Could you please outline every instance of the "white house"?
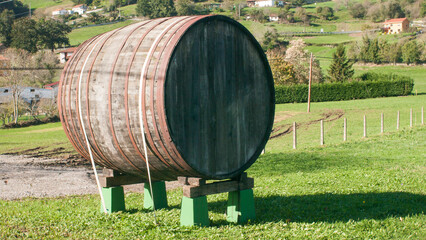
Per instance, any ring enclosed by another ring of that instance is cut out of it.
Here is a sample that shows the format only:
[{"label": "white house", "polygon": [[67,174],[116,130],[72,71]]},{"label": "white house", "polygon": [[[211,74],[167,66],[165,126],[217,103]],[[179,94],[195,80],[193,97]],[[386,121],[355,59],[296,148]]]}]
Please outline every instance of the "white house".
[{"label": "white house", "polygon": [[60,8],[61,9],[57,9],[53,11],[52,12],[52,16],[57,16],[64,15],[68,14],[68,11],[64,9]]},{"label": "white house", "polygon": [[269,21],[272,21],[270,22],[275,21],[273,22],[279,21],[279,18],[277,14],[270,14],[269,19]]},{"label": "white house", "polygon": [[59,51],[59,59],[61,63],[63,63],[67,62],[67,61],[73,54],[77,48],[75,47],[71,47],[73,48],[62,49],[64,50]]},{"label": "white house", "polygon": [[80,15],[84,14],[87,10],[87,6],[84,4],[79,4],[81,5],[77,5],[72,8],[72,10],[74,13],[78,13]]},{"label": "white house", "polygon": [[255,6],[258,7],[274,7],[276,4],[282,6],[284,5],[284,2],[283,1],[271,0],[261,0],[259,1],[255,1]]}]

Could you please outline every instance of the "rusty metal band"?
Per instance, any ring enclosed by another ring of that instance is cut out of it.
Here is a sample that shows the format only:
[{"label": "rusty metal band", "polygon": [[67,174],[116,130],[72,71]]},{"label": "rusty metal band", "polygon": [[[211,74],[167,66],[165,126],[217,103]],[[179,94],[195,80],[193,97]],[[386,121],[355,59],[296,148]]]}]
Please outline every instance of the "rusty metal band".
[{"label": "rusty metal band", "polygon": [[[67,126],[71,131],[69,131],[71,137],[72,136],[71,142],[75,142],[75,145],[79,147],[75,149],[86,159],[90,159],[82,144],[79,137],[76,134],[75,126],[74,126],[72,114],[71,109],[71,92],[73,80],[73,77],[77,66],[80,59],[84,53],[83,49],[87,49],[90,44],[98,38],[100,36],[96,36],[91,39],[85,42],[88,44],[86,44],[81,47],[79,47],[75,53],[72,58],[72,62],[70,63],[70,69],[72,69],[71,77],[69,78],[68,89],[65,89],[65,93],[68,93],[67,97],[65,94],[64,95],[64,99],[66,96],[68,99],[68,103],[66,103],[66,99],[63,100],[64,104],[64,106],[68,106],[68,117],[65,118],[65,122]],[[67,109],[64,109],[65,114]],[[66,84],[65,87],[67,86]]]},{"label": "rusty metal band", "polygon": [[[81,57],[83,56],[86,51],[91,45],[94,42],[99,39],[101,35],[96,35],[98,36],[94,37],[92,41],[87,41],[84,43],[88,42],[87,47],[83,49],[84,48],[79,48],[77,51],[82,54],[78,57],[77,63],[80,62]],[[80,138],[75,130],[73,132],[76,136],[77,139],[81,139],[81,136]],[[97,156],[95,157],[99,159],[101,158],[98,154],[97,152],[91,152],[93,153]],[[83,151],[87,154],[90,152],[86,151],[86,148],[83,148]],[[75,74],[75,69],[77,66],[77,64],[74,68],[74,70],[72,76],[76,75]],[[90,156],[86,156],[86,159],[90,160]],[[76,101],[76,106],[77,106],[77,102]],[[70,90],[71,88],[71,84],[70,86]],[[69,92],[70,94],[71,92],[71,90]],[[76,107],[76,112],[77,110],[77,108]],[[79,121],[78,121],[79,123],[81,122]],[[78,83],[77,86],[78,88]],[[77,94],[76,95],[78,98]],[[71,107],[71,104],[70,105]]]},{"label": "rusty metal band", "polygon": [[[87,122],[88,122],[87,126],[89,130],[90,135],[93,140],[93,144],[95,148],[97,153],[100,154],[101,158],[97,159],[101,163],[100,159],[104,160],[105,165],[109,167],[110,168],[123,171],[113,163],[106,158],[102,151],[100,149],[95,138],[93,130],[91,126],[90,116],[89,95],[89,87],[91,74],[95,63],[98,56],[105,44],[107,40],[111,38],[116,32],[120,30],[125,27],[122,27],[108,33],[111,33],[103,39],[98,50],[97,50],[95,55],[93,56],[93,60],[89,68],[87,76],[86,87],[86,100]],[[91,54],[89,54],[86,59],[89,59],[90,55]],[[95,45],[93,49],[96,47]]]},{"label": "rusty metal band", "polygon": [[[72,117],[71,107],[70,108],[70,116],[71,120],[77,119],[78,128],[79,128],[80,132],[79,131],[78,132],[76,126],[73,130],[73,132],[76,136],[76,137],[80,143],[82,139],[86,146],[87,144],[85,141],[84,133],[82,133],[83,129],[82,130],[81,122],[76,118]],[[83,60],[84,58],[84,53],[85,55],[87,49],[89,49],[92,45],[92,43],[94,43],[98,41],[104,34],[100,34],[97,38],[90,42],[87,46],[87,48],[81,49],[78,51],[82,53],[81,54],[78,59],[77,63],[71,76],[75,76],[76,70],[78,63],[80,63],[83,56]],[[77,80],[75,88],[74,87],[70,85],[70,92],[69,90],[70,96],[70,106],[71,106],[71,88],[76,89],[75,98],[75,102],[76,106],[75,110],[77,116],[81,116],[78,107],[78,97],[79,99],[78,93],[79,83]],[[81,70],[77,70],[78,74],[77,76],[81,76],[83,69],[79,69]],[[84,150],[86,154],[89,154],[88,150],[84,147],[83,146],[83,150]],[[86,156],[88,157],[86,159],[90,160],[90,156]],[[95,152],[97,158],[99,158],[99,156]],[[77,124],[72,123],[75,125]]]},{"label": "rusty metal band", "polygon": [[[68,121],[69,115],[66,114],[67,110],[66,98],[67,96],[69,100],[70,91],[67,91],[67,87],[71,84],[68,80],[69,78],[68,74],[71,70],[72,66],[74,66],[75,62],[74,60],[80,55],[76,52],[75,51],[72,58],[67,61],[67,65],[66,74],[64,74],[64,77],[60,85],[64,85],[63,89],[61,86],[61,91],[64,91],[63,95],[62,92],[61,94],[61,98],[60,102],[62,106],[61,105],[61,110],[62,114],[59,115],[63,117],[63,119],[62,124],[64,128],[64,130],[68,138],[75,149],[85,158],[87,157],[84,151],[77,142],[77,139],[75,139],[75,136],[72,131],[70,131],[71,127],[70,123]],[[58,91],[59,93],[59,88]]]},{"label": "rusty metal band", "polygon": [[[156,27],[171,18],[164,18],[145,31],[145,33],[141,36],[139,41],[136,45],[134,51],[133,51],[130,64],[129,64],[126,72],[125,87],[125,101],[126,123],[130,138],[131,141],[134,148],[137,152],[140,157],[146,162],[146,160],[136,143],[136,141],[130,126],[129,106],[128,101],[128,89],[130,73],[132,65],[136,56],[137,52],[146,36]],[[163,160],[159,156],[159,152],[158,155],[150,148],[151,152],[166,165],[169,166],[168,163]]]},{"label": "rusty metal band", "polygon": [[[142,86],[141,84],[142,89],[142,93],[145,93],[146,91],[147,74],[150,62],[152,57],[154,53],[154,51],[150,51],[154,50],[156,46],[161,39],[162,35],[163,35],[181,19],[179,19],[174,21],[170,24],[164,29],[163,30],[163,34],[158,35],[151,46],[149,51],[145,59],[145,62],[143,67],[142,68],[141,72]],[[157,153],[160,160],[167,164],[168,167],[175,172],[179,172],[174,165],[169,162],[166,161],[166,160],[158,150],[156,147],[154,142],[148,125],[146,111],[146,97],[144,96],[141,103],[143,115],[143,124],[146,130],[146,134],[145,135],[153,151]],[[155,41],[158,41],[157,44]]]},{"label": "rusty metal band", "polygon": [[61,124],[66,135],[72,145],[77,152],[83,156],[83,155],[78,148],[70,135],[68,130],[68,126],[65,123],[65,118],[63,115],[62,108],[63,110],[62,103],[63,105],[62,96],[63,96],[62,92],[63,88],[62,85],[66,82],[66,78],[68,75],[69,70],[68,67],[72,61],[74,59],[72,58],[67,61],[61,74],[60,81],[58,89],[57,103],[58,107],[58,111],[61,123]]},{"label": "rusty metal band", "polygon": [[[187,174],[193,175],[194,173],[193,169],[184,161],[179,161],[179,156],[176,155],[175,152],[170,149],[170,147],[165,147],[163,143],[167,144],[167,141],[164,141],[160,135],[160,133],[157,127],[157,122],[155,116],[156,111],[154,109],[155,105],[154,100],[155,100],[154,83],[156,79],[152,79],[150,88],[151,92],[150,96],[151,98],[150,108],[152,113],[153,113],[152,117],[152,121],[155,133],[158,139],[160,139],[161,146],[164,150],[170,159],[178,166],[182,169],[186,171]],[[157,76],[159,61],[164,59],[162,57],[165,50],[170,48],[169,42],[173,37],[183,26],[180,26],[170,33],[168,38],[164,42],[164,46],[159,50],[160,54],[152,68],[154,69],[154,76]],[[189,23],[195,19],[199,17],[191,17],[183,20],[189,20]],[[160,80],[156,85],[164,86]],[[157,86],[157,92],[160,88],[164,92],[164,88]],[[182,23],[184,27],[188,21]],[[163,130],[167,130],[169,128],[162,128]],[[171,156],[171,152],[175,156],[173,157]]]},{"label": "rusty metal band", "polygon": [[120,54],[124,47],[127,41],[133,33],[137,30],[138,30],[148,23],[147,22],[145,23],[137,25],[133,30],[130,31],[130,32],[125,38],[122,43],[117,52],[112,65],[111,67],[109,83],[108,88],[108,106],[109,116],[110,130],[112,134],[114,144],[120,153],[121,155],[133,168],[142,173],[144,173],[144,171],[137,167],[126,155],[123,151],[118,142],[115,132],[112,115],[112,85],[115,67],[120,56]]},{"label": "rusty metal band", "polygon": [[[175,145],[172,141],[168,128],[166,120],[164,104],[164,90],[166,78],[167,69],[171,60],[171,56],[179,41],[186,31],[195,23],[200,20],[209,16],[209,15],[205,16],[200,16],[188,22],[181,28],[179,30],[173,37],[164,55],[165,61],[162,62],[158,71],[159,72],[158,76],[158,80],[157,82],[161,84],[161,87],[157,87],[157,94],[158,99],[157,104],[157,109],[158,109],[157,113],[159,117],[161,132],[163,133],[165,141],[175,153],[177,157],[176,160],[183,164],[187,164],[182,157],[177,149]],[[193,174],[198,176],[198,173]]]},{"label": "rusty metal band", "polygon": [[[152,88],[154,84],[155,78],[150,76],[148,79],[148,74],[153,57],[156,49],[162,40],[165,35],[175,26],[180,22],[185,20],[187,18],[179,18],[174,21],[170,24],[162,31],[160,35],[158,35],[151,46],[147,56],[145,60],[144,67],[142,71],[143,76],[141,76],[143,81],[142,88],[142,92],[146,94],[146,87],[149,79],[151,83],[152,83],[150,87]],[[156,132],[155,120],[154,118],[155,114],[151,109],[152,122],[154,130],[150,129],[148,125],[148,117],[146,113],[147,102],[148,102],[145,95],[142,99],[143,120],[146,130],[147,128],[147,138],[154,142],[152,148],[154,148],[159,152],[160,152],[155,143],[157,143],[164,151],[167,156],[163,156],[161,153],[161,157],[168,160],[170,164],[177,173],[181,173],[182,170],[185,170],[174,161],[168,153],[161,141],[160,137],[158,142],[153,140],[152,131],[158,136],[158,132]],[[153,96],[148,96],[152,99],[153,99]],[[155,77],[155,71],[153,75]]]}]

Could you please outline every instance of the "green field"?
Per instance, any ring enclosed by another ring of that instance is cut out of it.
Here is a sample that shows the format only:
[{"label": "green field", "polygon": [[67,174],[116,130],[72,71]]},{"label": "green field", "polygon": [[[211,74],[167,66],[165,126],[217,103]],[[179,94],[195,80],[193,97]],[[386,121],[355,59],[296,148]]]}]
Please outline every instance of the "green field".
[{"label": "green field", "polygon": [[82,43],[88,39],[99,34],[107,32],[113,30],[117,28],[126,26],[131,24],[135,22],[131,20],[127,20],[127,21],[120,22],[112,24],[98,26],[90,27],[86,27],[75,29],[70,33],[68,35],[70,41],[70,45],[74,46]]},{"label": "green field", "polygon": [[45,8],[49,7],[67,5],[71,5],[74,3],[70,0],[22,0],[20,1],[29,6],[31,5],[32,10],[33,9]]},{"label": "green field", "polygon": [[99,197],[95,195],[73,196],[60,198],[26,199],[15,201],[0,200],[0,235],[1,239],[18,238],[54,239],[60,238],[85,239],[89,238],[102,239],[137,239],[174,239],[178,238],[193,239],[287,239],[347,239],[425,239],[426,233],[424,226],[426,219],[424,214],[426,210],[425,160],[424,149],[426,148],[425,127],[417,127],[413,129],[407,129],[391,135],[378,136],[365,140],[323,147],[316,147],[300,150],[277,153],[265,153],[247,172],[255,178],[255,197],[256,219],[244,225],[227,224],[225,215],[227,194],[208,196],[210,227],[198,228],[179,227],[181,190],[168,191],[169,208],[157,211],[159,226],[154,225],[153,213],[143,209],[143,195],[138,193],[126,194],[127,211],[106,215],[99,213]]}]

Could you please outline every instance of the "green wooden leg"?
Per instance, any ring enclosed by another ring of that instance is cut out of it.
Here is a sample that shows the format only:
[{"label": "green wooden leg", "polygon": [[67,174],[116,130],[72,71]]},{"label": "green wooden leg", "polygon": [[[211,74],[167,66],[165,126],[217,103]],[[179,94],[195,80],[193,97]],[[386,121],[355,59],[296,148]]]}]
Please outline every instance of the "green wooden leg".
[{"label": "green wooden leg", "polygon": [[155,202],[155,209],[160,209],[169,207],[168,206],[167,201],[167,197],[165,184],[164,180],[159,182],[152,182],[152,190],[154,193],[154,200],[152,197],[149,184],[147,183],[144,184],[144,208],[147,209],[153,210],[154,204]]},{"label": "green wooden leg", "polygon": [[207,202],[207,197],[205,196],[201,196],[203,197],[193,198],[183,197],[182,199],[181,214],[180,220],[181,226],[196,226],[194,225],[203,226],[209,226],[209,222]]},{"label": "green wooden leg", "polygon": [[228,193],[227,216],[227,221],[235,223],[244,223],[255,218],[255,211],[254,204],[253,189],[246,189],[248,190],[237,191],[233,191]]},{"label": "green wooden leg", "polygon": [[[107,210],[107,213],[117,212],[119,211],[123,211],[125,210],[125,206],[124,193],[123,187],[119,186],[120,187],[116,187],[102,188],[102,194],[105,202],[105,206]],[[101,202],[101,212],[104,212],[104,209]]]}]

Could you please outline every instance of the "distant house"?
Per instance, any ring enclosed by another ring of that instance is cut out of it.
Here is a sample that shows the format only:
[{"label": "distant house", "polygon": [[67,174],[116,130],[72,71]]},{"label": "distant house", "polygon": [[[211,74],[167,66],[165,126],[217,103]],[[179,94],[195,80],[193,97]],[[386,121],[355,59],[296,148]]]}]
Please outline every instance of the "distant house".
[{"label": "distant house", "polygon": [[[258,0],[256,1],[255,2],[255,7],[273,7],[277,5],[279,6],[283,6],[284,4],[284,2],[283,1],[271,0]],[[248,1],[247,4],[248,5],[249,5]]]},{"label": "distant house", "polygon": [[65,63],[73,54],[77,48],[75,47],[71,47],[73,48],[62,49],[64,50],[59,51],[59,59],[61,63]]},{"label": "distant house", "polygon": [[275,21],[273,22],[279,21],[279,18],[277,14],[270,14],[269,19],[269,21],[272,21],[270,22]]},{"label": "distant house", "polygon": [[256,1],[254,0],[248,0],[247,2],[247,6],[250,7],[255,7],[255,5]]},{"label": "distant house", "polygon": [[58,88],[59,86],[59,81],[49,84],[43,86],[44,89],[53,90]]},{"label": "distant house", "polygon": [[[21,92],[20,97],[22,100],[29,104],[33,104],[40,101],[44,99],[55,99],[56,95],[55,91],[52,89],[45,89],[30,87],[24,87]],[[0,104],[9,102],[12,96],[12,91],[10,88],[6,87],[4,88],[0,88]]]},{"label": "distant house", "polygon": [[87,6],[84,4],[79,4],[81,5],[77,5],[72,8],[72,10],[74,13],[78,13],[80,15],[84,14],[87,10]]},{"label": "distant house", "polygon": [[60,8],[61,9],[57,9],[53,11],[52,12],[52,16],[56,16],[65,15],[69,13],[68,10],[67,10]]},{"label": "distant house", "polygon": [[407,30],[409,27],[410,22],[409,21],[407,18],[398,18],[396,19],[392,19],[388,20],[383,23],[383,31],[388,34],[396,34],[407,31]]}]

